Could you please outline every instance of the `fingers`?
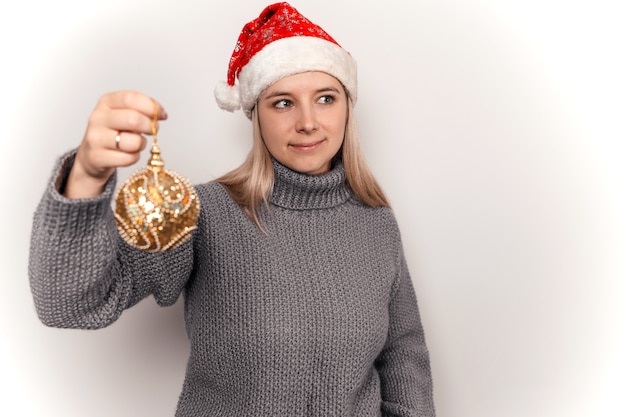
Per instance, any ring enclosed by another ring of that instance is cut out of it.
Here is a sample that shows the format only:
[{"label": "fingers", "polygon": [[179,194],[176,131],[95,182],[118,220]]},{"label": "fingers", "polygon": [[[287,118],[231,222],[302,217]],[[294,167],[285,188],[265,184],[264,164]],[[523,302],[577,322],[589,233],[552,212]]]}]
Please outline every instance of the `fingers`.
[{"label": "fingers", "polygon": [[99,103],[113,109],[130,109],[141,113],[147,116],[151,119],[154,117],[155,104],[156,102],[157,118],[159,120],[163,120],[167,119],[167,114],[163,106],[151,98],[134,91],[120,91],[107,94],[101,98]]},{"label": "fingers", "polygon": [[155,134],[158,129],[158,121],[167,119],[167,114],[163,106],[146,95],[133,91],[121,91],[107,94],[101,97],[89,118],[87,128],[77,153],[66,187],[66,195],[72,198],[81,198],[97,195],[116,168],[133,165],[138,161],[147,143],[145,136]]},{"label": "fingers", "polygon": [[156,114],[156,120],[165,120],[168,116],[160,104],[149,97],[135,91],[123,91],[106,94],[102,96],[89,118],[88,125],[79,150],[79,157],[77,161],[82,167],[85,173],[99,177],[103,174],[110,175],[112,168],[131,165],[139,159],[141,151],[145,149],[147,142],[144,135],[153,135],[153,126],[158,131],[158,122],[153,121]]},{"label": "fingers", "polygon": [[[113,109],[104,107],[102,108],[96,108],[89,118],[88,128],[100,129],[105,128],[114,131],[121,131],[139,134],[148,134],[152,135],[152,124],[154,123],[152,117],[131,109]],[[159,125],[157,121],[154,126],[157,132],[159,128]]]},{"label": "fingers", "polygon": [[111,139],[107,140],[108,144],[102,147],[109,149],[127,153],[138,153],[145,149],[147,142],[146,138],[142,135],[136,134],[129,132],[124,132],[120,131],[116,135],[114,131],[113,134],[116,136]]},{"label": "fingers", "polygon": [[125,167],[133,165],[138,162],[141,156],[141,153],[136,153],[120,152],[112,150],[105,149],[100,151],[101,159],[109,161],[110,166],[119,167]]},{"label": "fingers", "polygon": [[130,131],[124,131],[115,129],[108,126],[96,125],[91,125],[85,133],[82,145],[92,150],[105,149],[119,152],[132,153],[138,153],[145,149],[147,141],[143,134]]},{"label": "fingers", "polygon": [[131,165],[138,161],[141,155],[141,151],[145,149],[147,142],[144,136],[135,133],[127,132],[119,132],[106,128],[94,128],[88,129],[79,148],[75,163],[82,166],[82,170],[87,174],[96,177],[108,176],[112,173],[111,169],[118,167]]},{"label": "fingers", "polygon": [[167,114],[162,106],[154,100],[140,93],[132,91],[123,91],[106,94],[100,100],[91,115],[89,121],[89,125],[95,127],[101,126],[118,131],[125,131],[142,134],[152,134],[153,123],[157,120],[154,127],[158,130],[158,120],[166,120]]}]

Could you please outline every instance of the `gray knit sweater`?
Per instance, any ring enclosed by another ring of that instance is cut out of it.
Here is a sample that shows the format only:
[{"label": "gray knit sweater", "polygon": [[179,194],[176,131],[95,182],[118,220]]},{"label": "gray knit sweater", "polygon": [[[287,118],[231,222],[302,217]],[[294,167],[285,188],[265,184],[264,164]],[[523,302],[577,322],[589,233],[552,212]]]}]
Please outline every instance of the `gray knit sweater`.
[{"label": "gray knit sweater", "polygon": [[212,182],[197,187],[202,209],[193,239],[173,250],[155,255],[130,248],[118,235],[110,205],[116,178],[108,182],[104,193],[95,199],[67,200],[59,192],[73,162],[74,152],[61,157],[34,217],[29,268],[32,292],[39,319],[48,326],[93,329],[111,325],[125,310],[151,294],[161,306],[171,305],[184,293],[186,330],[190,339],[191,352],[176,417],[224,416],[242,417],[273,416],[365,417],[374,416],[434,416],[429,358],[414,292],[403,254],[399,232],[392,212],[386,208],[371,208],[357,201],[345,182],[345,173],[340,163],[328,173],[318,176],[301,175],[275,162],[275,184],[271,201],[271,213],[263,216],[269,234],[262,234],[232,199],[223,186]]}]

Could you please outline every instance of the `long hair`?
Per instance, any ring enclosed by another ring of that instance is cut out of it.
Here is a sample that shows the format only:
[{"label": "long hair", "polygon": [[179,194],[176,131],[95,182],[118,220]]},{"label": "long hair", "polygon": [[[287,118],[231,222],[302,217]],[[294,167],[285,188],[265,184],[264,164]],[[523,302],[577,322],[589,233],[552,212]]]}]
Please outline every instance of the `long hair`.
[{"label": "long hair", "polygon": [[[259,210],[263,207],[269,210],[269,204],[274,183],[274,172],[271,156],[262,138],[259,121],[258,111],[256,107],[252,110],[253,140],[252,148],[245,160],[240,166],[218,178],[214,181],[224,185],[232,197],[244,210],[246,214],[257,226],[261,231],[265,231],[261,221]],[[344,140],[339,152],[344,165],[347,183],[358,199],[365,204],[372,207],[390,207],[388,200],[366,163],[360,147],[351,98],[348,95],[348,110]]]}]

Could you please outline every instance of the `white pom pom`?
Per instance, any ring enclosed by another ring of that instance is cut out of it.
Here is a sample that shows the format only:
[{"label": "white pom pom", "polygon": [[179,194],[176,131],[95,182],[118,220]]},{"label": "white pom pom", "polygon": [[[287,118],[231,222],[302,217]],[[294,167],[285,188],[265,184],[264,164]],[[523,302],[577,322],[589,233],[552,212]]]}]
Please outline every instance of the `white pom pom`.
[{"label": "white pom pom", "polygon": [[241,102],[239,90],[239,86],[237,85],[231,86],[225,82],[221,80],[216,86],[214,92],[215,97],[218,105],[221,109],[226,110],[232,112],[239,109],[241,106]]}]

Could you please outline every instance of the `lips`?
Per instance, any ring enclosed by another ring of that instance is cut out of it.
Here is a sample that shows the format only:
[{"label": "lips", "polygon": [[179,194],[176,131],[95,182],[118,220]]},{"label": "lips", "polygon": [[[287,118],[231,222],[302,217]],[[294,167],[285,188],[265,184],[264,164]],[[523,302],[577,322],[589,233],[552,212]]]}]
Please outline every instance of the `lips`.
[{"label": "lips", "polygon": [[291,147],[296,150],[303,152],[309,152],[313,151],[319,147],[324,141],[325,140],[319,140],[321,141],[308,142],[304,143],[290,144],[290,148]]}]

